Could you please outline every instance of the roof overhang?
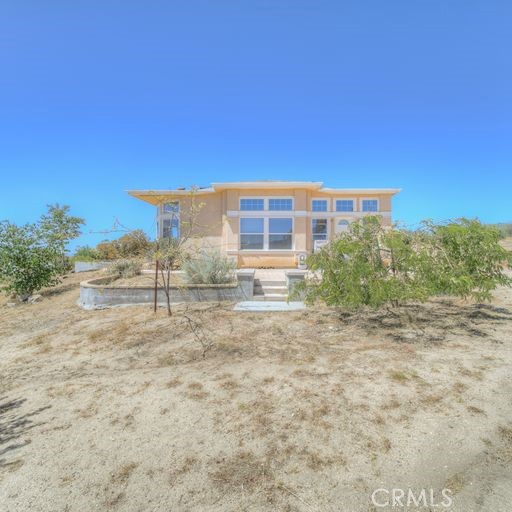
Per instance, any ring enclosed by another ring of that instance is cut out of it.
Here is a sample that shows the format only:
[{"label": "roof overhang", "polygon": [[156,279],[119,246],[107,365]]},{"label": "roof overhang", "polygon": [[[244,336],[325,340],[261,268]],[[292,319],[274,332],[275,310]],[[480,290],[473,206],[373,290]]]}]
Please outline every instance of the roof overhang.
[{"label": "roof overhang", "polygon": [[155,190],[128,190],[127,193],[132,196],[143,201],[156,206],[161,204],[172,197],[183,196],[197,196],[216,193],[220,191],[232,189],[291,189],[289,188],[314,190],[321,193],[338,194],[361,194],[374,195],[387,194],[394,195],[402,190],[399,188],[360,188],[356,189],[342,188],[344,189],[323,187],[323,182],[285,181],[270,181],[235,182],[221,183],[212,183],[210,187],[201,188],[181,189]]},{"label": "roof overhang", "polygon": [[323,182],[298,181],[294,181],[265,180],[261,181],[234,182],[216,183],[211,183],[212,187],[217,191],[232,189],[278,189],[297,188],[318,190],[323,186]]},{"label": "roof overhang", "polygon": [[156,206],[163,203],[171,197],[176,196],[189,196],[194,195],[194,197],[199,195],[215,193],[214,189],[210,187],[197,189],[155,190],[128,190],[127,193],[131,196]]}]

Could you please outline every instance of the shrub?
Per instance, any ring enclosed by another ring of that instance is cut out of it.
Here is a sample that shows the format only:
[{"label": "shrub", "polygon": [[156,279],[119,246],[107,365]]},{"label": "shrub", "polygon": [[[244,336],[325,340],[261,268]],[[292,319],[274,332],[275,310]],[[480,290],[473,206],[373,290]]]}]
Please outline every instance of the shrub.
[{"label": "shrub", "polygon": [[236,263],[231,259],[222,255],[221,252],[213,251],[211,252],[204,252],[196,259],[189,260],[183,263],[183,269],[186,275],[187,281],[194,284],[221,284],[233,282]]},{"label": "shrub", "polygon": [[511,260],[511,254],[500,246],[498,230],[475,221],[463,219],[443,225],[437,225],[429,221],[423,222],[421,230],[415,231],[395,228],[383,229],[378,217],[368,216],[351,225],[350,230],[342,234],[317,253],[308,258],[309,267],[315,272],[315,277],[304,283],[297,291],[305,294],[306,301],[310,302],[319,299],[328,304],[354,308],[365,306],[397,305],[410,301],[424,301],[436,294],[449,294],[460,297],[471,297],[477,300],[489,300],[492,292],[498,285],[511,285],[512,280],[504,274],[503,263]]},{"label": "shrub", "polygon": [[134,230],[114,240],[105,240],[96,245],[96,251],[98,254],[98,258],[107,261],[111,260],[142,257],[146,256],[150,253],[151,247],[151,242],[143,230]]},{"label": "shrub", "polygon": [[118,260],[109,265],[107,269],[108,273],[117,277],[128,278],[134,277],[141,274],[142,268],[142,264],[140,261],[131,259],[121,259],[123,260]]},{"label": "shrub", "polygon": [[72,258],[75,261],[97,261],[101,259],[99,254],[97,250],[88,246],[78,246]]},{"label": "shrub", "polygon": [[67,242],[80,234],[80,225],[84,223],[83,219],[69,215],[69,206],[48,205],[48,212],[40,218],[39,222],[18,226],[7,221],[0,223],[0,281],[5,283],[7,291],[14,293],[19,299],[24,300],[34,292],[44,287],[57,284],[69,268],[69,263],[66,253]]},{"label": "shrub", "polygon": [[483,225],[478,220],[459,219],[446,224],[437,225],[429,221],[423,221],[423,228],[427,235],[426,241],[431,261],[431,269],[432,273],[429,277],[438,293],[448,294],[464,298],[472,298],[478,301],[490,300],[492,291],[499,285],[511,286],[512,280],[504,274],[503,269],[504,263],[512,261],[512,254],[502,247],[499,243],[501,236],[500,230],[493,226]]}]

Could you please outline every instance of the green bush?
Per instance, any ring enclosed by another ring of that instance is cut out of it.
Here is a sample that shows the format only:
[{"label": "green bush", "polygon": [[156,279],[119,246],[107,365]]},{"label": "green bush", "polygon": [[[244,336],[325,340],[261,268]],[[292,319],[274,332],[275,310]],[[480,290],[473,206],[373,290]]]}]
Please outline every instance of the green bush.
[{"label": "green bush", "polygon": [[84,261],[88,262],[101,260],[99,253],[96,249],[88,246],[78,246],[72,258],[73,261]]},{"label": "green bush", "polygon": [[483,225],[479,222],[462,219],[442,225],[437,225],[429,221],[423,223],[421,229],[414,231],[396,228],[383,228],[379,217],[368,216],[353,224],[348,232],[342,234],[317,253],[308,257],[308,264],[314,276],[306,281],[296,292],[304,294],[306,301],[311,302],[318,299],[329,305],[357,308],[364,306],[379,307],[385,305],[395,306],[408,301],[424,301],[433,295],[446,294],[478,300],[488,300],[497,285],[511,285],[512,281],[504,272],[503,264],[511,259],[511,255],[499,245],[499,232],[494,228]]},{"label": "green bush", "polygon": [[69,261],[66,255],[66,243],[80,234],[80,226],[84,223],[83,219],[69,215],[69,206],[48,205],[48,212],[41,216],[40,220],[36,223],[19,226],[6,221],[0,223],[0,281],[4,283],[7,291],[16,294],[20,300],[25,300],[34,292],[44,287],[57,284],[69,268]]},{"label": "green bush", "polygon": [[114,240],[105,240],[96,245],[96,249],[95,249],[98,255],[98,259],[107,261],[119,259],[142,257],[146,256],[150,253],[152,244],[146,234],[141,230],[134,230]]},{"label": "green bush", "polygon": [[107,269],[108,273],[116,277],[123,278],[129,278],[134,277],[141,274],[142,268],[142,264],[140,261],[132,259],[123,259],[112,262]]},{"label": "green bush", "polygon": [[185,261],[182,266],[186,276],[187,282],[195,284],[223,284],[235,281],[234,275],[236,268],[236,263],[231,259],[224,256],[218,251],[211,252],[202,252],[198,258]]}]

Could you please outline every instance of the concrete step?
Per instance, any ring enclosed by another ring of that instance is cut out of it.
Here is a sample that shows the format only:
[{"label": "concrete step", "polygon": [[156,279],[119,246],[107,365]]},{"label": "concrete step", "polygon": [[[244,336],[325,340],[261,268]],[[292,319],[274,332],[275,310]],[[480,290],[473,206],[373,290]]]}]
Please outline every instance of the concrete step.
[{"label": "concrete step", "polygon": [[265,294],[267,295],[259,294],[255,294],[252,299],[254,301],[271,301],[282,302],[286,302],[288,297],[284,294]]},{"label": "concrete step", "polygon": [[254,285],[257,286],[286,286],[286,280],[265,280],[255,279],[254,281]]},{"label": "concrete step", "polygon": [[288,289],[287,290],[287,286],[277,285],[267,286],[255,285],[254,287],[254,291],[256,292],[271,293],[287,293]]}]

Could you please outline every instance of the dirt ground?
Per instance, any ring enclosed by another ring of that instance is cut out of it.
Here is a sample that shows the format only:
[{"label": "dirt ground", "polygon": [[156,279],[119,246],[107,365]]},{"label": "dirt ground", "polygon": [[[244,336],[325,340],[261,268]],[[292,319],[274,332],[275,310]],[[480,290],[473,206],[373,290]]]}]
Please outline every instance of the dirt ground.
[{"label": "dirt ground", "polygon": [[512,289],[498,289],[491,305],[473,305],[446,299],[392,311],[351,314],[321,307],[293,313],[234,313],[231,304],[175,306],[172,319],[162,309],[155,315],[147,306],[85,312],[77,307],[79,275],[71,275],[58,287],[43,294],[41,302],[10,307],[6,297],[0,297],[0,511],[44,511],[320,511],[428,510],[419,506],[381,508],[371,503],[372,492],[380,488],[379,503],[385,502],[392,489],[432,492],[435,505],[442,501],[441,489],[450,489],[453,501],[451,508],[434,507],[430,510],[483,511],[509,511],[512,497]]}]

